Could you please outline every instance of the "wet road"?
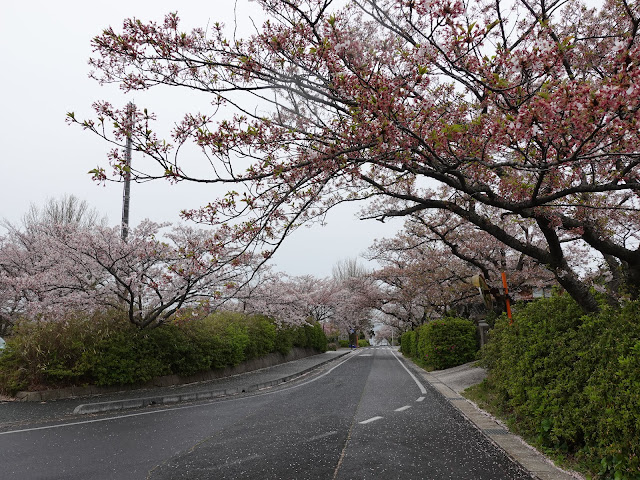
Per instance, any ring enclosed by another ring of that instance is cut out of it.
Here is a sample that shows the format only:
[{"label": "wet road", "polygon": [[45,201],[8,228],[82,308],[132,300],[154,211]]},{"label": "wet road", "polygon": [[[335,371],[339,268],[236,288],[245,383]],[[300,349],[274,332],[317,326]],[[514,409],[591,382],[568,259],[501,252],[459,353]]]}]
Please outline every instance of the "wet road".
[{"label": "wet road", "polygon": [[33,479],[344,479],[449,479],[470,480],[499,479],[518,480],[531,478],[492,444],[455,409],[428,385],[422,385],[409,372],[391,348],[369,348],[345,357],[294,383],[246,396],[227,398],[205,403],[132,411],[125,414],[73,418],[47,425],[23,425],[18,429],[0,432],[0,478]]}]

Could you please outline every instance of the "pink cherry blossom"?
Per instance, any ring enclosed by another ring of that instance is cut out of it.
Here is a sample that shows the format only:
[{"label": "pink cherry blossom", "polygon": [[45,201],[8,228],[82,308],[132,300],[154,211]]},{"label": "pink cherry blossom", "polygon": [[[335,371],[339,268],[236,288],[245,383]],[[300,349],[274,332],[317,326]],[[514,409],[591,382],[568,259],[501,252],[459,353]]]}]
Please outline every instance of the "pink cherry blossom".
[{"label": "pink cherry blossom", "polygon": [[[560,284],[587,311],[598,310],[598,304],[564,252],[564,243],[577,237],[620,274],[633,298],[640,294],[640,252],[637,248],[638,166],[640,107],[640,48],[636,6],[628,1],[606,0],[600,9],[591,9],[578,0],[571,0],[561,7],[546,0],[502,2],[434,0],[360,0],[338,6],[326,0],[298,2],[265,0],[258,2],[269,18],[249,39],[236,39],[218,22],[212,28],[183,31],[177,14],[168,15],[163,23],[125,20],[121,30],[107,29],[93,40],[92,77],[130,91],[163,85],[208,94],[212,109],[179,118],[169,139],[156,134],[158,119],[144,108],[130,113],[107,102],[95,102],[95,119],[81,120],[70,112],[68,120],[115,144],[108,163],[92,170],[93,177],[102,181],[122,175],[124,138],[131,137],[135,149],[146,156],[148,169],[131,172],[137,180],[159,179],[233,185],[229,194],[185,214],[186,219],[226,227],[232,239],[264,252],[267,258],[298,225],[323,220],[326,211],[343,202],[375,198],[383,200],[368,207],[370,216],[382,220],[423,210],[446,210],[549,269]],[[498,219],[517,218],[536,225],[541,241],[534,246],[513,235]],[[180,154],[188,142],[201,149],[209,174],[197,169]],[[433,196],[429,187],[450,189],[450,197]]]}]

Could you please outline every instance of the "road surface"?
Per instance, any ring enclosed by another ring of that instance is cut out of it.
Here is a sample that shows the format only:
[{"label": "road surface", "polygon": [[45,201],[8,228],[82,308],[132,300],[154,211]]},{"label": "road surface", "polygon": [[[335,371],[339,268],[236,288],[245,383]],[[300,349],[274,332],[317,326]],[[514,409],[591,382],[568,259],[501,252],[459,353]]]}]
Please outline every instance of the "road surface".
[{"label": "road surface", "polygon": [[252,394],[166,408],[152,408],[99,416],[80,416],[52,422],[23,425],[0,432],[0,478],[28,480],[33,479],[152,479],[395,479],[518,480],[532,477],[510,460],[428,385],[422,385],[409,371],[391,347],[361,349],[295,382]]}]

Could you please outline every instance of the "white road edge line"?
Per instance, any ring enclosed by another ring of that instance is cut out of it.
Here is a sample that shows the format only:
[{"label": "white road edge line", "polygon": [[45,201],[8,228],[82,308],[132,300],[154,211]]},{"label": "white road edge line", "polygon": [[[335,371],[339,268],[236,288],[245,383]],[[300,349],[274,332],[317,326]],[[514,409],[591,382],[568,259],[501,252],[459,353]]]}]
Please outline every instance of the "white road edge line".
[{"label": "white road edge line", "polygon": [[371,418],[370,418],[366,420],[359,422],[361,424],[367,424],[381,419],[384,418],[380,416],[376,416]]},{"label": "white road edge line", "polygon": [[415,401],[418,402],[423,402],[425,399],[426,398],[422,396],[420,397]]},{"label": "white road edge line", "polygon": [[413,373],[408,370],[408,369],[402,362],[398,357],[392,349],[392,352],[393,355],[400,364],[406,371],[418,386],[422,394],[426,394],[426,389],[413,374]]},{"label": "white road edge line", "polygon": [[394,410],[397,412],[401,412],[411,408],[411,406],[407,405],[408,406],[404,406]]},{"label": "white road edge line", "polygon": [[313,382],[329,374],[334,370],[356,355],[348,355],[346,359],[342,361],[324,373],[305,382],[276,390],[243,397],[233,397],[216,401],[209,401],[204,403],[194,404],[158,410],[139,412],[129,414],[72,422],[36,427],[0,432],[0,436],[5,435],[51,429],[110,421],[115,420],[140,416],[164,413],[173,411],[204,407],[212,404],[233,401],[239,401],[260,396],[271,395],[303,386]]}]

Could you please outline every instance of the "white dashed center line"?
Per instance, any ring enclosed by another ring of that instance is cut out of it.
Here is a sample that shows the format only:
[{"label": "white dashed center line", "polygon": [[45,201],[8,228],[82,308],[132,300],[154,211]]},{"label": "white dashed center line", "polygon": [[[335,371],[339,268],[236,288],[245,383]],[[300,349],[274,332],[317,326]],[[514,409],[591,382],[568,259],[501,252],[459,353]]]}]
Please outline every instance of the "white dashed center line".
[{"label": "white dashed center line", "polygon": [[307,442],[313,442],[319,440],[335,435],[339,434],[338,433],[337,431],[331,431],[326,433],[315,436],[307,440]]},{"label": "white dashed center line", "polygon": [[420,397],[415,401],[417,402],[421,402],[425,400],[425,397]]},{"label": "white dashed center line", "polygon": [[406,410],[411,408],[411,406],[405,406],[401,407],[395,410],[397,412],[405,411]]},{"label": "white dashed center line", "polygon": [[367,424],[381,419],[384,418],[380,416],[376,416],[374,417],[373,417],[364,421],[358,422],[361,424]]}]

